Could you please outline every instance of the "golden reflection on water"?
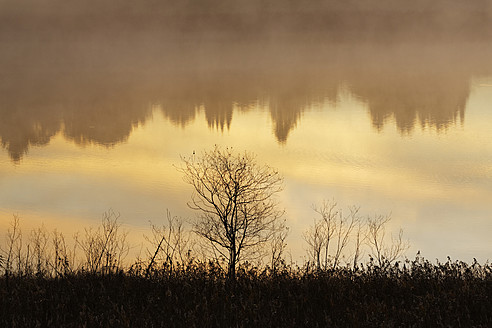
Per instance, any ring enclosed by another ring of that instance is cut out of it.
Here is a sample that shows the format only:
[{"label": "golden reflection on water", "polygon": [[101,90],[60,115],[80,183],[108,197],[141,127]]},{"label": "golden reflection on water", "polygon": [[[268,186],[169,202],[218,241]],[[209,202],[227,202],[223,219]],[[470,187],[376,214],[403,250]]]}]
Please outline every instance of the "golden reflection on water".
[{"label": "golden reflection on water", "polygon": [[236,109],[229,127],[223,130],[207,123],[205,110],[198,108],[195,119],[183,127],[166,117],[161,105],[152,105],[147,123],[134,126],[126,141],[109,147],[88,142],[82,148],[76,140],[66,137],[63,132],[54,135],[48,145],[31,148],[20,164],[5,160],[0,163],[2,223],[8,222],[12,213],[18,213],[32,224],[44,222],[47,227],[54,219],[56,228],[70,222],[81,230],[85,223],[99,220],[101,213],[110,208],[120,211],[125,224],[136,229],[135,242],[150,220],[157,223],[163,220],[166,209],[186,217],[194,215],[185,206],[191,192],[175,168],[180,165],[180,155],[188,155],[219,144],[255,151],[259,160],[279,169],[286,178],[286,188],[281,196],[291,230],[290,242],[293,256],[302,256],[302,233],[312,221],[313,214],[309,206],[326,198],[335,198],[341,205],[358,204],[366,214],[393,212],[393,228],[403,226],[413,245],[412,252],[420,248],[425,256],[443,257],[449,254],[462,258],[477,257],[488,258],[492,188],[491,168],[492,145],[488,142],[492,128],[488,109],[492,101],[492,90],[479,86],[475,83],[467,103],[465,127],[458,124],[442,132],[429,128],[402,136],[395,124],[376,131],[371,124],[366,103],[345,92],[335,103],[325,102],[306,108],[296,128],[290,132],[288,142],[279,144],[275,137],[275,123],[267,107],[257,104],[246,110]]},{"label": "golden reflection on water", "polygon": [[[477,76],[486,76],[491,70],[488,59],[492,52],[492,48],[483,43],[391,45],[365,44],[289,45],[283,44],[265,45],[253,43],[225,45],[220,43],[198,55],[193,52],[183,54],[182,58],[175,58],[177,50],[166,51],[159,61],[155,58],[151,68],[139,60],[140,52],[123,55],[134,63],[130,72],[120,67],[117,63],[95,70],[93,65],[102,59],[92,53],[86,54],[72,53],[69,47],[65,56],[75,63],[44,63],[45,58],[28,54],[16,59],[18,65],[6,66],[0,87],[0,115],[0,141],[14,162],[19,163],[32,146],[46,145],[58,133],[80,145],[95,144],[111,147],[127,140],[133,128],[148,121],[154,104],[158,104],[164,116],[177,125],[185,127],[196,120],[198,113],[204,113],[207,124],[222,131],[230,129],[233,119],[237,112],[248,111],[259,106],[268,111],[272,120],[275,139],[281,144],[287,143],[290,135],[297,126],[305,111],[324,103],[336,105],[346,92],[366,105],[374,129],[381,132],[387,123],[395,124],[402,135],[411,134],[417,127],[445,131],[448,127],[463,124],[466,118],[465,109],[470,92],[470,80]],[[220,54],[223,65],[214,64],[214,58]],[[14,43],[13,48],[22,46]]]},{"label": "golden reflection on water", "polygon": [[82,230],[86,223],[97,222],[103,212],[112,207],[133,230],[133,239],[137,244],[148,221],[162,222],[166,209],[186,217],[194,215],[185,206],[190,193],[174,166],[180,165],[180,156],[211,148],[215,144],[256,152],[259,160],[277,168],[286,176],[286,187],[281,196],[291,231],[289,239],[294,260],[303,255],[302,232],[312,221],[311,204],[335,197],[341,206],[359,204],[365,214],[393,212],[393,228],[402,226],[413,245],[409,255],[420,249],[425,257],[490,258],[492,222],[492,87],[490,9],[481,12],[480,20],[475,17],[477,4],[433,3],[429,11],[412,11],[413,2],[392,2],[391,8],[380,8],[380,2],[351,3],[335,16],[340,4],[315,2],[310,6],[295,9],[277,1],[264,8],[262,1],[249,1],[246,7],[235,8],[239,3],[231,2],[219,12],[204,2],[167,6],[165,1],[150,8],[136,2],[113,13],[112,0],[103,0],[89,6],[82,4],[62,5],[56,0],[50,0],[51,8],[32,1],[22,7],[14,2],[0,2],[0,139],[0,235],[4,232],[13,212],[21,215],[27,227],[58,227],[70,235],[74,230]]}]

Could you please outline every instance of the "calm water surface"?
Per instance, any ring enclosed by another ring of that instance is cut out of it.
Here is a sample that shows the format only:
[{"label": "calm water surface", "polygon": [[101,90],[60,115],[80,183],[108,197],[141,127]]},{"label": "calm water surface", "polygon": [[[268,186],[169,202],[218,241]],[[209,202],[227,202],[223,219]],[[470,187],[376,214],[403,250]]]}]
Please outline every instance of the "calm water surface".
[{"label": "calm water surface", "polygon": [[4,234],[14,213],[19,214],[26,229],[44,224],[49,230],[56,228],[69,234],[99,221],[102,213],[110,208],[121,213],[121,220],[131,231],[131,241],[138,246],[149,221],[163,223],[167,208],[174,214],[192,218],[194,214],[185,205],[192,193],[175,167],[180,165],[180,157],[212,148],[214,144],[256,152],[259,161],[277,168],[285,177],[285,189],[280,195],[290,232],[288,243],[294,261],[305,254],[302,234],[314,220],[312,205],[333,197],[340,206],[359,205],[363,215],[392,213],[391,230],[403,229],[412,246],[407,254],[411,257],[419,250],[427,258],[491,259],[492,245],[492,61],[492,47],[480,41],[404,42],[313,40],[288,33],[274,38],[262,38],[197,35],[196,30],[178,37],[154,26],[128,30],[125,35],[111,33],[112,27],[96,32],[77,27],[60,32],[55,23],[43,20],[41,29],[27,28],[0,33],[2,43],[0,89],[0,233]]}]

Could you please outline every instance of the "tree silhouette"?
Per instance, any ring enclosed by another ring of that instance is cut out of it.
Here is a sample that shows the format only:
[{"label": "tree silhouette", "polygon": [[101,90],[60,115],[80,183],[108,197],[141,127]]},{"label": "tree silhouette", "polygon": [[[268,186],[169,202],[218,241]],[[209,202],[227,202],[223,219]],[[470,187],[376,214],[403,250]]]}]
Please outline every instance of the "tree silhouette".
[{"label": "tree silhouette", "polygon": [[277,171],[268,166],[258,164],[253,154],[246,152],[241,154],[235,153],[229,148],[222,150],[216,146],[213,150],[203,152],[201,156],[182,158],[183,165],[180,170],[184,175],[184,181],[193,186],[194,190],[188,205],[191,209],[199,211],[200,215],[194,225],[194,231],[208,241],[214,252],[228,261],[228,275],[230,279],[235,280],[236,266],[241,260],[249,256],[245,252],[255,253],[261,245],[272,239],[276,232],[283,227],[279,219],[283,213],[279,208],[274,195],[282,190],[283,178]]}]

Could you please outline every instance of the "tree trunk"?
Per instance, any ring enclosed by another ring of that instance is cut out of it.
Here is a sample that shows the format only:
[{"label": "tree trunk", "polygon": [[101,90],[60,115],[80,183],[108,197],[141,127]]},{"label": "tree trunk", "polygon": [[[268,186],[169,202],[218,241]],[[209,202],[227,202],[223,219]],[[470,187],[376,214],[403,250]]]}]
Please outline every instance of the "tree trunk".
[{"label": "tree trunk", "polygon": [[230,254],[228,266],[228,278],[231,280],[235,280],[236,278],[235,266],[236,260],[236,256],[237,256],[235,247],[234,247],[230,249]]}]

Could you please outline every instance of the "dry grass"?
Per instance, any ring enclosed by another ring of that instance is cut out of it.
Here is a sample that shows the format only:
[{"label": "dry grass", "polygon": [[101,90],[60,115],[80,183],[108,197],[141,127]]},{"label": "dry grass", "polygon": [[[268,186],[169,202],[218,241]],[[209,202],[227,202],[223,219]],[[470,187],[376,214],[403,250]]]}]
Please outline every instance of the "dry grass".
[{"label": "dry grass", "polygon": [[147,327],[179,326],[196,327],[243,327],[260,326],[291,327],[295,326],[324,327],[370,326],[377,327],[423,326],[444,327],[490,326],[492,322],[492,266],[450,261],[434,264],[420,258],[414,260],[383,267],[370,263],[362,269],[311,270],[308,265],[298,268],[285,267],[274,275],[271,271],[247,266],[239,269],[236,282],[228,281],[223,270],[214,263],[191,262],[186,265],[163,266],[154,270],[145,278],[146,270],[135,265],[130,271],[105,274],[79,271],[59,278],[40,278],[30,275],[4,277],[0,279],[0,326],[53,326],[76,327],[90,326]]}]

